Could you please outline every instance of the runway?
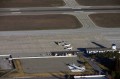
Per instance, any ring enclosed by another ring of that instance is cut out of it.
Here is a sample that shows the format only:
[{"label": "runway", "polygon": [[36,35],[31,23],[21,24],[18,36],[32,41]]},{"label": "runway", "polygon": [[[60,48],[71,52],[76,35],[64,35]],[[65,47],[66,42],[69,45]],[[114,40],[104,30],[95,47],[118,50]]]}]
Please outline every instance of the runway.
[{"label": "runway", "polygon": [[60,30],[38,30],[32,31],[34,30],[24,31],[0,31],[0,54],[11,54],[15,57],[21,56],[32,56],[30,55],[38,56],[39,54],[39,52],[43,52],[60,51],[65,51],[65,49],[54,44],[54,41],[60,41],[62,40],[70,42],[72,44],[75,51],[79,49],[77,48],[81,48],[98,47],[94,45],[90,42],[96,42],[100,44],[105,45],[105,47],[110,47],[112,43],[116,43],[117,47],[119,47],[120,49],[120,28],[104,28],[96,26],[93,22],[88,16],[89,14],[96,13],[120,13],[120,6],[108,6],[104,7],[100,6],[93,6],[95,7],[89,6],[81,6],[72,0],[70,0],[74,2],[68,2],[68,0],[65,0],[66,4],[65,6],[59,7],[36,7],[18,8],[1,8],[0,11],[0,16],[22,15],[36,15],[55,14],[68,14],[76,16],[78,20],[82,23],[83,27],[79,29],[70,29],[64,30],[66,29]]}]

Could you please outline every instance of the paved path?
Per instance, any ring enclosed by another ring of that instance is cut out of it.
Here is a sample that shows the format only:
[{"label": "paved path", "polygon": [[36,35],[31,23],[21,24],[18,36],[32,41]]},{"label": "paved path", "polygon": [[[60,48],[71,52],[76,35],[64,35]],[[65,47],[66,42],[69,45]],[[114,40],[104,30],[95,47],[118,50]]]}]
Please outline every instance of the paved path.
[{"label": "paved path", "polygon": [[75,0],[64,0],[64,2],[65,2],[67,6],[72,7],[72,9],[73,9],[80,6]]}]

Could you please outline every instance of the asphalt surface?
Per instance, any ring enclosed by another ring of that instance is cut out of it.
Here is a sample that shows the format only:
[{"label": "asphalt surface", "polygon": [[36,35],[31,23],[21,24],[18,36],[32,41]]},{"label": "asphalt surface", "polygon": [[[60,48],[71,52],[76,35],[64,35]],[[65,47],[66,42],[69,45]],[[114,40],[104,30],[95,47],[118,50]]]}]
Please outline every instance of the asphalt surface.
[{"label": "asphalt surface", "polygon": [[87,8],[83,9],[85,8],[78,9],[64,8],[56,9],[58,8],[54,9],[42,9],[44,10],[40,9],[28,9],[30,8],[23,10],[25,9],[18,9],[20,8],[16,9],[13,9],[5,10],[6,9],[0,10],[0,12],[18,12],[16,11],[23,12],[53,12],[51,11],[55,12],[53,11],[59,12],[63,11],[61,12],[67,12],[80,11],[88,12],[89,10],[89,12],[98,11],[113,11],[111,10],[117,11],[115,10],[119,11],[120,10],[119,6],[118,8],[92,8],[88,9],[90,8]]},{"label": "asphalt surface", "polygon": [[[70,14],[74,15],[81,21],[84,26],[84,27],[79,29],[59,30],[46,30],[38,31],[40,30],[34,31],[4,31],[0,32],[0,46],[1,44],[0,50],[1,50],[0,54],[11,54],[15,57],[24,56],[38,56],[39,54],[39,52],[49,52],[54,50],[55,51],[62,51],[65,49],[61,47],[58,47],[52,43],[55,41],[58,41],[65,40],[69,41],[74,46],[74,50],[78,50],[78,48],[83,48],[96,47],[95,45],[91,44],[92,41],[96,42],[100,44],[105,45],[105,47],[110,47],[112,43],[116,43],[117,47],[119,47],[120,49],[120,28],[102,28],[95,25],[88,16],[89,14],[94,13],[105,13],[109,12],[113,13],[116,12],[120,12],[120,6],[93,6],[95,7],[89,6],[81,6],[77,4],[72,0],[69,3],[69,0],[64,0],[66,3],[66,5],[62,7],[55,7],[51,8],[47,7],[43,8],[37,7],[17,8],[1,8],[0,11],[0,16],[13,15],[33,15],[53,14],[57,13],[60,14]],[[89,61],[88,61],[96,70],[100,70],[93,62]],[[45,79],[54,79],[53,77],[51,78],[52,77],[48,78]],[[60,79],[58,77],[56,78],[56,76],[55,79]]]},{"label": "asphalt surface", "polygon": [[12,65],[11,61],[10,61],[6,58],[10,58],[7,56],[0,56],[0,69],[3,70],[13,69],[13,65]]},{"label": "asphalt surface", "polygon": [[40,59],[42,58],[38,59],[40,58],[36,59],[21,59],[20,62],[22,63],[23,71],[26,73],[31,73],[29,74],[34,73],[50,73],[52,76],[52,72],[61,72],[62,73],[67,72],[71,72],[67,65],[68,64],[72,64],[73,63],[77,65],[80,65],[77,61],[80,59],[76,57],[62,57],[60,58],[44,58]]}]

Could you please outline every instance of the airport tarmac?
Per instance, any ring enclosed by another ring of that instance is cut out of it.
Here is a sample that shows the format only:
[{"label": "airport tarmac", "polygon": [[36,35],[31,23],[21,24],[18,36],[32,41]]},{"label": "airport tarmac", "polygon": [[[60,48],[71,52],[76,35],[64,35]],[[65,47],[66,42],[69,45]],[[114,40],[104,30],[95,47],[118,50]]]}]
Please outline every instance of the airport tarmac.
[{"label": "airport tarmac", "polygon": [[[55,14],[70,14],[76,16],[77,19],[82,23],[83,27],[78,29],[74,29],[50,30],[38,30],[32,31],[34,30],[24,31],[0,31],[0,54],[11,54],[15,57],[22,56],[32,56],[30,55],[36,56],[40,53],[46,52],[57,51],[66,51],[63,46],[57,46],[55,43],[55,41],[67,41],[72,44],[73,50],[74,51],[78,51],[79,48],[99,47],[95,45],[90,42],[95,42],[105,46],[106,47],[111,47],[112,42],[113,43],[116,43],[117,47],[120,48],[120,41],[119,43],[120,37],[120,28],[104,28],[96,26],[94,22],[88,17],[89,14],[98,13],[105,13],[109,12],[112,13],[116,12],[120,13],[120,11],[119,10],[106,10],[106,11],[100,6],[95,7],[87,6],[82,6],[72,0],[71,1],[67,0],[64,0],[66,4],[65,6],[61,7],[51,7],[53,8],[47,7],[40,8],[42,7],[36,7],[18,8],[0,8],[0,16],[23,15],[36,15]],[[80,9],[83,8],[92,9],[96,8],[96,10],[93,11],[89,10],[85,11],[83,10],[81,11]],[[112,7],[112,9],[115,8],[119,8],[119,6],[109,6],[105,6],[105,8],[110,8]],[[79,8],[79,12],[74,10]],[[61,9],[61,11],[56,11],[57,9]],[[98,7],[98,9],[101,8],[101,10],[97,10]],[[73,10],[70,11],[69,10],[69,9],[73,9]],[[28,10],[28,12],[23,12],[27,10]],[[33,12],[36,10],[37,10],[37,12]],[[30,9],[32,11],[29,11]],[[48,10],[50,11],[45,11]],[[65,11],[66,10],[67,10],[69,11]],[[51,10],[52,8],[52,12]]]},{"label": "airport tarmac", "polygon": [[75,57],[66,57],[62,58],[50,58],[36,59],[24,59],[20,60],[21,64],[22,64],[23,70],[25,73],[45,73],[58,72],[62,72],[60,73],[64,72],[62,73],[66,72],[70,72],[72,71],[68,68],[67,64],[73,64],[73,63],[77,65],[81,65],[76,61],[79,61],[79,58]]},{"label": "airport tarmac", "polygon": [[7,59],[10,57],[6,55],[7,56],[4,55],[3,57],[1,54],[0,59],[0,70],[8,70],[13,69],[13,63]]},{"label": "airport tarmac", "polygon": [[[120,28],[104,28],[96,26],[93,22],[93,21],[87,16],[92,13],[86,12],[71,12],[67,14],[72,14],[77,17],[80,22],[82,23],[83,27],[78,29],[59,30],[40,30],[32,31],[34,30],[26,31],[1,31],[0,34],[0,54],[12,54],[12,55],[17,57],[20,56],[28,55],[29,57],[29,54],[37,56],[40,52],[44,52],[59,51],[66,51],[63,46],[59,46],[55,44],[55,41],[66,41],[70,43],[71,43],[72,47],[73,47],[73,51],[78,51],[78,48],[84,48],[99,47],[95,45],[90,42],[95,42],[109,48],[109,46],[110,48],[112,43],[116,43],[116,44],[119,49],[120,45],[119,39],[120,37]],[[64,14],[66,14],[65,12]]]},{"label": "airport tarmac", "polygon": [[[120,12],[119,10],[120,6],[97,6],[99,5],[92,7],[94,6],[84,6],[80,5],[74,0],[64,0],[65,4],[66,2],[65,6],[51,7],[34,7],[34,6],[22,8],[0,8],[0,16],[26,15],[35,15],[54,14],[71,14],[77,17],[80,22],[82,23],[83,27],[78,29],[51,30],[38,30],[32,31],[34,30],[25,31],[19,30],[21,31],[0,31],[0,54],[12,54],[12,57],[36,56],[40,56],[41,52],[44,53],[58,51],[67,51],[63,46],[59,46],[54,43],[57,41],[66,41],[70,43],[73,48],[72,52],[73,51],[78,51],[80,47],[81,48],[83,48],[100,47],[92,43],[93,42],[97,43],[106,47],[111,47],[111,43],[115,43],[119,49],[120,47],[120,28],[105,28],[99,27],[90,19],[88,15],[94,13],[105,13],[109,12],[111,13]],[[23,65],[23,69],[28,73],[43,73],[45,69],[47,73],[48,72],[51,72],[64,71],[64,69],[68,71],[69,71],[64,63],[63,65],[63,60],[59,59],[54,60],[53,59],[49,60],[52,62],[48,62],[47,63],[48,59],[44,60],[38,59],[38,61],[34,60],[25,60],[21,61]],[[65,63],[73,62],[73,61],[77,59],[64,59]],[[59,70],[59,66],[60,68],[62,70]],[[55,64],[54,68],[53,65],[53,64]],[[58,62],[59,60],[59,64]]]}]

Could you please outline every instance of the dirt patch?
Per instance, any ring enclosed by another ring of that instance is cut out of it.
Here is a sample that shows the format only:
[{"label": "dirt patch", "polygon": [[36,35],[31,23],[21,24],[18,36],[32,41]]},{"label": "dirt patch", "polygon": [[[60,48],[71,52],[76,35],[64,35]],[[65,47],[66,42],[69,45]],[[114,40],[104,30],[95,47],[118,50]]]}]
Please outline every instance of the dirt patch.
[{"label": "dirt patch", "polygon": [[76,0],[80,5],[89,6],[119,6],[120,4],[120,0]]},{"label": "dirt patch", "polygon": [[101,27],[110,28],[120,28],[120,13],[99,13],[97,14],[93,14],[89,15],[89,16],[96,25]]},{"label": "dirt patch", "polygon": [[11,7],[9,8],[20,7],[51,7],[60,6],[64,6],[65,4],[63,0],[0,0],[0,8],[4,8]]},{"label": "dirt patch", "polygon": [[71,15],[63,14],[49,14],[47,15],[23,15],[7,16],[0,16],[0,31],[8,31],[23,30],[43,30],[58,29],[74,29],[82,27],[82,25],[75,16]]}]

